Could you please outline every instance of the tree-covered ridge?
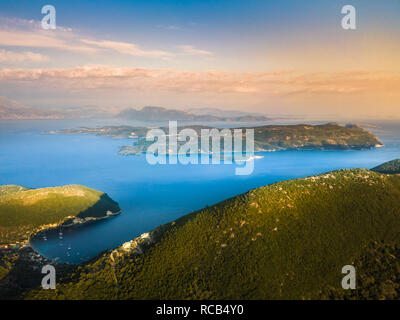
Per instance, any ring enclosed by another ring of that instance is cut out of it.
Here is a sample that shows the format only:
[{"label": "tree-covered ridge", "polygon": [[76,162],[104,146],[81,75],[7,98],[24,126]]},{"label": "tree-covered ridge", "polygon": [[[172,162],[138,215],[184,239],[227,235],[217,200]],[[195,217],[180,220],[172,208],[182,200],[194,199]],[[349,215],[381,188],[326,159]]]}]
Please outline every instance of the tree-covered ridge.
[{"label": "tree-covered ridge", "polygon": [[[136,250],[138,243],[133,244],[134,251],[130,246],[107,252],[90,262],[78,268],[52,291],[37,290],[29,293],[25,298],[90,299],[299,299],[319,298],[327,287],[341,291],[342,267],[355,261],[373,241],[398,244],[400,239],[400,176],[385,175],[367,170],[357,169],[353,170],[340,170],[317,176],[281,182],[259,188],[183,217],[149,234],[142,250]],[[373,270],[368,264],[361,264],[358,272],[367,273]]]},{"label": "tree-covered ridge", "polygon": [[400,245],[391,243],[387,244],[383,242],[372,242],[366,249],[362,255],[355,260],[354,265],[360,271],[357,275],[357,282],[355,290],[344,290],[328,287],[321,294],[321,299],[335,299],[358,300],[364,300],[368,299],[381,300],[387,299],[392,300],[400,300]]},{"label": "tree-covered ridge", "polygon": [[382,145],[378,138],[371,133],[355,125],[350,125],[344,126],[334,123],[319,125],[308,125],[304,124],[294,125],[268,126],[254,128],[255,132],[255,150],[277,150],[300,149],[360,149],[371,148]]},{"label": "tree-covered ridge", "polygon": [[389,161],[378,166],[370,170],[372,170],[380,173],[391,174],[400,174],[400,159],[394,159],[396,160]]},{"label": "tree-covered ridge", "polygon": [[81,221],[92,218],[98,218],[107,216],[107,212],[117,213],[120,210],[117,203],[115,202],[102,192],[78,185],[70,185],[70,186],[35,189],[28,189],[17,186],[4,186],[0,187],[0,244],[20,244],[26,242],[32,234],[44,228],[53,227],[63,223],[71,223],[77,218]]}]

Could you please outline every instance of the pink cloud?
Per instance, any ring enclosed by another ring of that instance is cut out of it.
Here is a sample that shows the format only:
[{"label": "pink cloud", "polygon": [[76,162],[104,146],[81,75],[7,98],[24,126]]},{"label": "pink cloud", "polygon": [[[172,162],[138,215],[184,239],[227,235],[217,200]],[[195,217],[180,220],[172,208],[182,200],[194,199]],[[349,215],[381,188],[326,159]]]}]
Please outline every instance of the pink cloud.
[{"label": "pink cloud", "polygon": [[136,56],[158,57],[171,55],[171,53],[165,51],[157,50],[143,50],[138,46],[131,43],[112,41],[103,40],[99,41],[82,39],[81,42],[104,49],[112,50],[120,53],[125,54]]},{"label": "pink cloud", "polygon": [[28,51],[26,52],[17,52],[9,51],[2,49],[0,49],[0,62],[14,63],[33,62],[37,63],[47,61],[49,60],[49,57],[45,55]]},{"label": "pink cloud", "polygon": [[83,66],[69,69],[60,68],[52,69],[0,69],[0,83],[12,82],[16,84],[30,82],[42,85],[66,88],[71,88],[75,90],[96,89],[135,90],[162,91],[194,93],[232,93],[246,95],[264,95],[268,96],[312,94],[350,94],[364,92],[396,92],[400,90],[400,75],[381,72],[336,72],[302,73],[284,70],[271,72],[251,73],[204,71],[200,72],[158,69],[134,68],[119,68],[104,66]]}]

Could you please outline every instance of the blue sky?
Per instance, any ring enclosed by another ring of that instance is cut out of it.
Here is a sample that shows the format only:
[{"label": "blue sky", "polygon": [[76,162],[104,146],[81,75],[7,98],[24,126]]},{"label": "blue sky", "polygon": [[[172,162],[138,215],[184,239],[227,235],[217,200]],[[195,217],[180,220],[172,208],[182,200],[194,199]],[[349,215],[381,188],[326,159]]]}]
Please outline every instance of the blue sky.
[{"label": "blue sky", "polygon": [[[378,101],[384,100],[389,114],[394,112],[398,102],[396,94],[388,91],[397,89],[400,45],[400,0],[355,0],[347,1],[322,0],[242,1],[237,0],[223,1],[212,0],[198,1],[103,1],[57,1],[5,0],[0,2],[0,94],[32,105],[63,106],[86,104],[96,104],[138,107],[143,104],[158,104],[181,108],[197,106],[235,108],[247,107],[259,112],[315,112],[322,101],[328,101],[330,113],[335,107],[338,113],[345,112],[344,101],[350,101],[357,113],[362,107],[372,114]],[[41,7],[47,4],[54,5],[57,13],[57,31],[40,30]],[[341,28],[341,7],[347,4],[354,5],[357,11],[357,29],[349,31]],[[59,70],[51,86],[45,92],[42,82],[56,75],[54,70]],[[365,98],[365,91],[374,92],[374,97]],[[351,78],[342,75],[353,71]],[[15,77],[26,77],[22,83]],[[122,94],[115,87],[124,87]],[[116,77],[121,82],[111,83]],[[26,80],[33,81],[29,87]]]},{"label": "blue sky", "polygon": [[[135,0],[127,1],[83,1],[69,0],[57,1],[7,0],[0,2],[0,15],[14,18],[41,20],[42,16],[40,9],[44,4],[53,4],[57,11],[57,24],[77,30],[86,36],[116,41],[132,42],[141,46],[161,50],[170,50],[177,46],[190,45],[218,54],[225,58],[215,61],[208,60],[197,67],[198,62],[189,64],[183,62],[183,69],[205,69],[208,65],[211,69],[228,70],[240,70],[239,63],[243,66],[241,71],[256,71],[261,68],[286,67],[281,61],[271,60],[276,57],[272,54],[268,64],[268,54],[291,49],[296,46],[337,46],[346,45],[349,41],[357,44],[365,38],[385,35],[391,40],[398,40],[400,27],[400,3],[396,0],[377,1],[373,0],[355,0],[351,2],[357,9],[358,29],[351,33],[344,33],[340,26],[341,17],[340,10],[349,1],[315,0],[292,0],[276,1],[254,0],[246,1],[240,0],[220,1],[216,0],[194,1],[139,1]],[[139,61],[143,66],[158,67],[167,66],[153,61]],[[132,61],[124,61],[124,66],[128,63],[133,66]],[[287,61],[289,68],[292,61]]]}]

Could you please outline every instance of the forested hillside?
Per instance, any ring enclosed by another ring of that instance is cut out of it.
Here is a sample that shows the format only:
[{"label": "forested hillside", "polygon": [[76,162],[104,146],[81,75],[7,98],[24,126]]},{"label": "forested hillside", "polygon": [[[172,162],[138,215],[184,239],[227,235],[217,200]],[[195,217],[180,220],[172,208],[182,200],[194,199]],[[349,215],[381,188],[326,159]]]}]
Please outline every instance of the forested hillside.
[{"label": "forested hillside", "polygon": [[400,159],[394,159],[396,160],[389,161],[378,166],[372,169],[372,170],[380,173],[391,174],[400,174]]},{"label": "forested hillside", "polygon": [[29,189],[18,186],[0,186],[0,244],[18,244],[27,241],[30,235],[41,229],[67,222],[72,219],[77,218],[81,219],[96,218],[107,216],[107,210],[114,213],[120,210],[117,203],[115,202],[102,192],[91,189],[83,186],[73,185],[70,186],[35,189]]},{"label": "forested hillside", "polygon": [[[144,246],[139,241],[105,253],[86,265],[81,266],[71,275],[63,279],[55,291],[36,290],[28,294],[25,298],[112,299],[303,299],[338,297],[344,297],[341,281],[343,276],[341,272],[343,265],[354,264],[358,274],[368,274],[380,271],[375,265],[364,262],[372,244],[376,242],[391,247],[400,244],[400,176],[379,174],[368,170],[357,169],[353,170],[340,170],[317,176],[281,182],[259,188],[181,218],[141,238]],[[363,279],[358,285],[367,285]]]}]

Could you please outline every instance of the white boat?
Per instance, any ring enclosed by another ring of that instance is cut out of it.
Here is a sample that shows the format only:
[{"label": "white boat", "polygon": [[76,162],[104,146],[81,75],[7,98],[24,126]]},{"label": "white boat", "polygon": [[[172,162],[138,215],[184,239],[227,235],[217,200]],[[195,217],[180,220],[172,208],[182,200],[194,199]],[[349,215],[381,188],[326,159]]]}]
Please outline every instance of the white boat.
[{"label": "white boat", "polygon": [[257,156],[252,156],[248,158],[239,159],[235,159],[235,162],[246,162],[251,161],[256,159],[260,159],[264,158],[264,156],[260,156],[256,155]]}]

